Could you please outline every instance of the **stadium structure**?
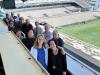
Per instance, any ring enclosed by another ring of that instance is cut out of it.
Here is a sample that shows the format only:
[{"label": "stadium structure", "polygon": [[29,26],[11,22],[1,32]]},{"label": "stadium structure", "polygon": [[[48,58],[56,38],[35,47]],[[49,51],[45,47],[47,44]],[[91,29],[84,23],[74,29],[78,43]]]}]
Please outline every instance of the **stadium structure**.
[{"label": "stadium structure", "polygon": [[[54,29],[57,27],[74,24],[75,23],[83,23],[96,19],[100,16],[100,12],[91,12],[91,5],[88,3],[82,0],[27,0],[24,2],[20,0],[1,0],[1,7],[2,9],[3,7],[4,11],[1,9],[0,14],[1,12],[1,19],[4,17],[6,12],[8,13],[13,12],[16,14],[19,13],[25,18],[31,19],[30,20],[34,27],[34,21],[38,21],[42,23],[46,22],[50,24]],[[39,62],[35,60],[32,56],[29,51],[23,44],[15,35],[13,32],[9,32],[8,29],[7,25],[1,20],[0,21],[0,75],[49,75],[49,73],[43,68]],[[69,36],[66,36],[62,34],[59,35],[63,38],[64,42],[65,40],[65,45],[64,47],[66,52],[67,60],[67,68],[71,74],[72,75],[100,75],[100,48],[98,48],[93,45],[87,44],[87,43],[72,37],[68,35]],[[43,27],[42,25],[41,27]]]},{"label": "stadium structure", "polygon": [[91,6],[91,10],[93,11],[97,11],[95,10],[100,11],[100,0],[91,0],[90,2]]}]

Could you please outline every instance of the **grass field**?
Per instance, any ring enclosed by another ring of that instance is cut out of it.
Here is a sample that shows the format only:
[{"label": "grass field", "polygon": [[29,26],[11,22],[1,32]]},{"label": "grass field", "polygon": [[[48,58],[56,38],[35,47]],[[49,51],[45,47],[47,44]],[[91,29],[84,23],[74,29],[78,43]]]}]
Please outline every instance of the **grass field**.
[{"label": "grass field", "polygon": [[58,31],[66,35],[67,34],[68,35],[72,35],[70,36],[75,37],[79,39],[94,45],[100,48],[100,18],[99,20],[95,20],[90,22],[86,22],[85,24],[79,23],[81,24],[76,24],[68,26],[60,27],[62,28],[57,28]]}]

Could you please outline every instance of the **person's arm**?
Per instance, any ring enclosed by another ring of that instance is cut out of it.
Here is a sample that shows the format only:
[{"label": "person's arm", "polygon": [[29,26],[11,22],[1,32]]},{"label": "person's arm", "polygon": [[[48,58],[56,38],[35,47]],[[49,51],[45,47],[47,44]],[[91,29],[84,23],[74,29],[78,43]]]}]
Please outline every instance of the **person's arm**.
[{"label": "person's arm", "polygon": [[63,66],[63,75],[66,75],[67,67],[67,65],[66,54],[64,50],[64,48],[60,47],[59,47],[61,51],[62,56],[61,54],[62,58]]},{"label": "person's arm", "polygon": [[31,30],[33,30],[33,27],[31,23]]},{"label": "person's arm", "polygon": [[36,49],[32,47],[30,52],[35,59],[37,60],[37,50]]},{"label": "person's arm", "polygon": [[52,68],[53,62],[52,64],[53,60],[52,62],[53,57],[52,59],[52,53],[50,47],[48,50],[48,71],[51,75],[52,69]]},{"label": "person's arm", "polygon": [[66,75],[67,67],[66,55],[65,53],[63,56],[62,54],[62,58],[63,66],[63,75]]},{"label": "person's arm", "polygon": [[59,39],[59,45],[62,47],[64,47],[64,42],[60,37]]},{"label": "person's arm", "polygon": [[61,54],[64,55],[65,55],[65,51],[63,47],[58,46],[58,47],[61,51]]},{"label": "person's arm", "polygon": [[63,71],[63,75],[66,75],[68,73],[64,72]]}]

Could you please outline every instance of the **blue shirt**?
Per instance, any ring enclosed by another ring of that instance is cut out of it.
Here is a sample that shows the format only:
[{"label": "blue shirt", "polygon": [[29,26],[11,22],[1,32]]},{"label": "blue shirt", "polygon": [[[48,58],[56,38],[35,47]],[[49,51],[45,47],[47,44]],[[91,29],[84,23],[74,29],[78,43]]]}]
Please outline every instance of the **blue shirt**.
[{"label": "blue shirt", "polygon": [[46,70],[47,68],[47,66],[45,60],[45,53],[44,48],[37,48],[37,59],[42,65]]}]

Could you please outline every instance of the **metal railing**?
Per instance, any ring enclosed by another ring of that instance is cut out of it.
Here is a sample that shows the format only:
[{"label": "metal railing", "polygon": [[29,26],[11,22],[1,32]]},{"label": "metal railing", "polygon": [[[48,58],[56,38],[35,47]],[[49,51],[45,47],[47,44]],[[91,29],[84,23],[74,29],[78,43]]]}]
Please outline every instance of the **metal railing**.
[{"label": "metal railing", "polygon": [[[84,63],[73,56],[69,54],[66,52],[66,56],[69,57],[76,62],[82,66],[82,69],[84,67],[89,70],[89,71],[95,75],[99,75],[100,73],[99,73]],[[75,74],[71,71],[73,70],[69,70],[72,74],[73,75]],[[67,63],[68,63],[68,62],[67,61]]]}]

